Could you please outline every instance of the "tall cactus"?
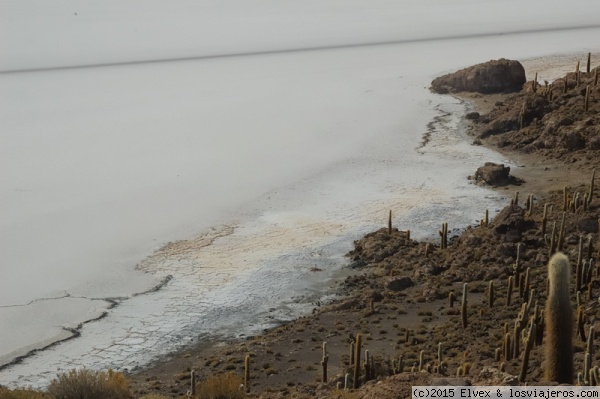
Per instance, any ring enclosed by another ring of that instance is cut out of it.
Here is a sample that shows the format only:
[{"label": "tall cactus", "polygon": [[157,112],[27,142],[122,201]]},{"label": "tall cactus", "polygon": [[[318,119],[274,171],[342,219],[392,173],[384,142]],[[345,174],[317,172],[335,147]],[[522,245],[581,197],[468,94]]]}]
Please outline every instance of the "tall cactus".
[{"label": "tall cactus", "polygon": [[590,189],[588,193],[588,205],[591,204],[593,198],[594,190],[595,175],[596,169],[594,168],[592,172],[592,174],[590,184]]},{"label": "tall cactus", "polygon": [[523,355],[523,359],[519,376],[519,382],[525,382],[530,354],[534,344],[536,333],[536,325],[533,321],[530,326],[525,345],[525,350]]},{"label": "tall cactus", "polygon": [[461,307],[461,318],[462,326],[463,328],[467,328],[468,324],[467,317],[467,285],[465,282],[463,285],[463,291]]},{"label": "tall cactus", "polygon": [[508,306],[511,304],[511,300],[513,287],[513,276],[509,276],[508,279],[507,297],[506,302],[506,306]]},{"label": "tall cactus", "polygon": [[494,287],[493,280],[490,280],[488,290],[488,306],[493,309],[495,297],[494,294]]},{"label": "tall cactus", "polygon": [[359,379],[360,377],[360,361],[362,346],[362,335],[357,333],[356,337],[354,362],[353,385],[353,389],[358,389],[360,385]]},{"label": "tall cactus", "polygon": [[568,258],[563,253],[557,253],[550,260],[548,264],[548,271],[549,289],[545,312],[545,329],[547,333],[547,338],[545,344],[545,355],[546,361],[545,380],[568,384],[573,384],[573,359],[572,326],[573,320],[570,299],[569,285],[570,269]]},{"label": "tall cactus", "polygon": [[327,343],[323,341],[322,348],[322,358],[321,362],[322,368],[322,381],[323,383],[327,383],[328,378],[327,377],[327,368],[329,356],[328,357],[327,347]]},{"label": "tall cactus", "polygon": [[191,370],[190,375],[190,394],[192,397],[196,395],[196,379],[195,370]]},{"label": "tall cactus", "polygon": [[246,392],[246,393],[250,392],[250,384],[249,386],[250,378],[250,355],[246,355],[244,363],[245,368],[244,377],[244,385]]},{"label": "tall cactus", "polygon": [[591,71],[591,54],[592,53],[588,52],[587,62],[586,69],[586,73],[589,75]]}]

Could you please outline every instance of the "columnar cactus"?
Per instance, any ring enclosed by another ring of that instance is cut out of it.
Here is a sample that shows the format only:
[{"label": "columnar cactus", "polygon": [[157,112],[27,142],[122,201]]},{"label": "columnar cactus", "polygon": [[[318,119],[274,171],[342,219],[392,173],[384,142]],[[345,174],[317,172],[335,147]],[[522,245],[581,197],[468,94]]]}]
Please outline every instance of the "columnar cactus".
[{"label": "columnar cactus", "polygon": [[589,385],[590,377],[589,379],[591,368],[591,364],[592,360],[591,355],[589,352],[585,354],[584,361],[584,367],[583,380],[586,385]]},{"label": "columnar cactus", "polygon": [[327,343],[323,341],[322,350],[322,358],[321,362],[322,368],[322,381],[323,383],[327,383],[328,378],[327,377],[327,369],[328,361],[329,357],[327,351]]},{"label": "columnar cactus", "polygon": [[556,222],[557,221],[553,222],[553,226],[552,230],[551,235],[549,250],[549,254],[550,258],[555,252],[556,246],[556,238],[555,240],[556,234]]},{"label": "columnar cactus", "polygon": [[521,253],[522,243],[518,243],[517,246],[517,251],[515,264],[513,266],[515,272],[515,276],[514,283],[515,288],[519,288],[519,296],[521,297],[523,296],[522,289],[521,272]]},{"label": "columnar cactus", "polygon": [[533,194],[531,194],[527,197],[526,204],[526,212],[527,216],[532,216],[533,212],[534,197]]},{"label": "columnar cactus", "polygon": [[569,287],[570,267],[568,259],[563,253],[557,253],[550,260],[548,264],[548,271],[549,289],[545,312],[545,320],[547,336],[545,343],[545,355],[546,361],[545,380],[568,384],[573,384],[573,365],[572,328],[572,314]]},{"label": "columnar cactus", "polygon": [[355,356],[353,380],[353,388],[357,390],[360,385],[359,379],[360,377],[360,359],[362,347],[362,334],[357,334],[355,344]]},{"label": "columnar cactus", "polygon": [[587,340],[585,330],[585,321],[587,316],[586,315],[584,309],[582,305],[578,305],[577,316],[577,323],[576,321],[578,335],[582,341],[582,342],[586,342]]},{"label": "columnar cactus", "polygon": [[510,333],[505,333],[503,341],[504,357],[505,361],[510,361],[512,358],[512,341]]},{"label": "columnar cactus", "polygon": [[587,352],[590,353],[593,358],[594,355],[594,345],[595,333],[594,326],[590,326],[589,331],[587,343]]},{"label": "columnar cactus", "polygon": [[441,242],[440,247],[442,249],[448,248],[447,247],[448,238],[447,240],[448,231],[448,223],[446,222],[442,224],[442,228],[439,232],[441,238]]},{"label": "columnar cactus", "polygon": [[530,270],[529,266],[526,270],[524,280],[522,284],[521,283],[523,295],[522,296],[523,300],[528,302],[529,301],[530,293]]},{"label": "columnar cactus", "polygon": [[586,72],[589,76],[591,69],[591,54],[589,51],[587,59]]},{"label": "columnar cactus", "polygon": [[364,362],[365,376],[365,381],[369,381],[371,378],[371,361],[370,357],[369,350],[365,350],[365,358]]},{"label": "columnar cactus", "polygon": [[562,217],[561,224],[559,232],[557,245],[557,249],[559,252],[562,251],[565,233],[566,225],[565,227],[565,222],[566,212],[563,212]]},{"label": "columnar cactus", "polygon": [[401,355],[399,356],[398,367],[398,372],[401,373],[404,371],[404,362],[403,355]]},{"label": "columnar cactus", "polygon": [[519,376],[519,381],[524,382],[527,374],[528,362],[529,362],[530,352],[532,350],[536,335],[536,324],[532,322],[530,326],[525,345],[525,349],[523,357],[523,361],[521,365],[521,368]]},{"label": "columnar cactus", "polygon": [[547,218],[548,206],[547,202],[544,206],[542,221],[542,227],[541,231],[542,233],[542,237],[545,236],[546,232]]},{"label": "columnar cactus", "polygon": [[244,363],[245,368],[244,377],[244,383],[245,389],[247,393],[250,392],[250,384],[249,386],[250,378],[250,355],[246,355]]},{"label": "columnar cactus", "polygon": [[508,286],[507,293],[506,306],[509,306],[511,303],[512,292],[513,286],[513,276],[509,276],[508,279]]},{"label": "columnar cactus", "polygon": [[512,344],[512,358],[518,358],[520,353],[520,344],[521,328],[520,330],[521,320],[516,318],[513,331],[513,336],[514,338]]},{"label": "columnar cactus", "polygon": [[191,370],[190,375],[190,384],[191,382],[190,390],[190,394],[192,397],[195,396],[196,392],[196,378],[195,371],[193,370]]},{"label": "columnar cactus", "polygon": [[461,320],[463,328],[465,328],[468,326],[467,315],[467,285],[465,282],[463,285],[463,291],[461,307]]},{"label": "columnar cactus", "polygon": [[[588,193],[588,206],[592,201],[594,192],[594,188],[595,176],[596,169],[593,169],[590,184],[590,189]],[[597,68],[596,71],[597,72],[600,68]]]},{"label": "columnar cactus", "polygon": [[576,284],[575,286],[576,292],[580,291],[583,285],[583,236],[579,236],[578,252],[578,256],[576,266],[576,278],[575,280]]}]

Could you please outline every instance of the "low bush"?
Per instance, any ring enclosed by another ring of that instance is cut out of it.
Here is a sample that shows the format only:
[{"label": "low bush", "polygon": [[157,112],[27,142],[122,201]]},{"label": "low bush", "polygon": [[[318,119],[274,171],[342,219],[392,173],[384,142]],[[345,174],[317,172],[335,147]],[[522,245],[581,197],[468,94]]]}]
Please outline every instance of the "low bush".
[{"label": "low bush", "polygon": [[37,391],[28,389],[23,389],[11,390],[7,388],[0,387],[0,399],[50,399],[50,396],[42,392]]},{"label": "low bush", "polygon": [[67,373],[61,374],[49,384],[48,391],[51,396],[55,398],[66,399],[128,399],[132,398],[126,378],[122,374],[110,370],[106,372],[93,371],[85,369],[79,370],[72,370]]},{"label": "low bush", "polygon": [[210,377],[205,381],[201,382],[196,385],[196,399],[240,399],[246,397],[243,386],[243,381],[241,377],[233,373],[224,373],[226,374],[215,375]]}]

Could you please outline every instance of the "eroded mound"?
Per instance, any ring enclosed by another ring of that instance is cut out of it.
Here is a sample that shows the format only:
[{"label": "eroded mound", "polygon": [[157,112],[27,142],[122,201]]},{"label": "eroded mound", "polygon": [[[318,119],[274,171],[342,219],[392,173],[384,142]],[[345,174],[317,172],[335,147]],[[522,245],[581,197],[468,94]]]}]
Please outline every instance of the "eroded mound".
[{"label": "eroded mound", "polygon": [[490,61],[472,66],[437,78],[432,83],[431,88],[434,92],[442,94],[461,92],[476,92],[485,94],[505,92],[513,92],[521,89],[526,80],[524,68],[519,61],[504,59]]}]

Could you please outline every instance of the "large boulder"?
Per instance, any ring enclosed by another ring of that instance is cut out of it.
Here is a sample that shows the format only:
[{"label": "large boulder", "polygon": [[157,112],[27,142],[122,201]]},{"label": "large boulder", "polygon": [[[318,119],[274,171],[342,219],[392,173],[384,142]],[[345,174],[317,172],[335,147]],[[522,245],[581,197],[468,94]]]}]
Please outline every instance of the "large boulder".
[{"label": "large boulder", "polygon": [[513,60],[501,59],[490,61],[472,66],[447,75],[442,76],[437,78],[432,81],[431,89],[435,92],[442,94],[453,92],[477,92],[485,94],[504,92],[513,92],[521,90],[522,86],[526,81],[525,72],[524,68],[520,62]]},{"label": "large boulder", "polygon": [[485,164],[477,169],[475,174],[473,178],[476,182],[494,186],[511,184],[512,180],[512,176],[510,176],[510,167],[506,166],[503,164],[497,164],[490,162],[486,162]]}]

